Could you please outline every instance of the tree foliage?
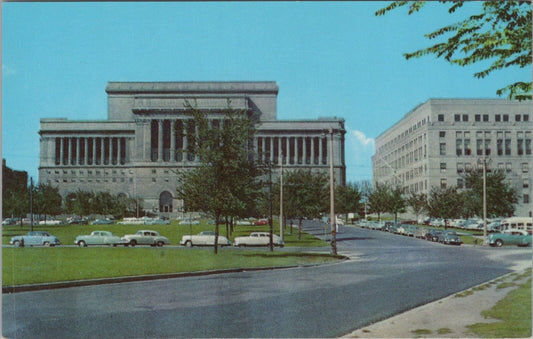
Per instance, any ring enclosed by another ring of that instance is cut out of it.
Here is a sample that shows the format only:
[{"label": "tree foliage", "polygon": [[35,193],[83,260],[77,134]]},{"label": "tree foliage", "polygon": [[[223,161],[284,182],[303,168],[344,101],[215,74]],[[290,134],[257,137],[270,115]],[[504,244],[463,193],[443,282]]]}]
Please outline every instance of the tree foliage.
[{"label": "tree foliage", "polygon": [[349,182],[345,185],[341,185],[336,187],[335,192],[335,212],[341,214],[354,213],[358,212],[362,195],[361,191],[360,191],[358,186],[354,183]]},{"label": "tree foliage", "polygon": [[422,213],[427,210],[427,195],[423,193],[417,193],[411,192],[406,198],[406,203],[408,207],[410,207],[413,212],[416,216],[417,220]]},{"label": "tree foliage", "polygon": [[402,187],[397,186],[388,190],[388,196],[386,206],[387,212],[394,214],[395,218],[395,223],[397,220],[398,213],[405,213],[406,202],[402,195],[404,191]]},{"label": "tree foliage", "polygon": [[[486,174],[487,212],[487,216],[491,217],[504,216],[509,216],[513,215],[515,208],[515,204],[518,203],[517,191],[506,182],[506,174],[502,171],[495,171]],[[465,174],[465,184],[472,189],[463,192],[465,196],[465,205],[467,214],[481,216],[483,215],[483,178],[482,173],[475,171]]]},{"label": "tree foliage", "polygon": [[[461,66],[467,66],[482,62],[489,61],[491,65],[473,75],[477,78],[483,78],[495,71],[514,66],[522,68],[531,66],[532,56],[532,14],[530,1],[485,1],[481,3],[482,13],[472,15],[461,21],[445,26],[425,35],[427,39],[447,38],[446,42],[440,42],[428,47],[409,53],[403,53],[406,59],[428,55],[432,54],[453,64]],[[531,82],[518,81],[496,91],[499,96],[507,92],[510,99],[525,100],[531,100]],[[374,13],[379,16],[400,7],[407,6],[409,15],[419,11],[425,5],[426,1],[396,1]],[[449,4],[448,12],[453,13],[464,5],[464,1],[439,1]]]},{"label": "tree foliage", "polygon": [[446,219],[455,219],[461,217],[463,213],[463,208],[462,210],[463,202],[462,195],[457,191],[456,187],[451,186],[445,189],[436,187],[432,187],[429,193],[428,200],[428,212],[430,217],[438,217]]},{"label": "tree foliage", "polygon": [[223,217],[243,216],[252,206],[261,192],[260,182],[256,179],[262,172],[255,163],[251,146],[255,130],[252,120],[242,111],[231,109],[231,101],[228,100],[228,108],[221,126],[213,126],[206,113],[187,102],[188,114],[194,118],[195,131],[188,130],[188,141],[194,140],[194,147],[190,147],[188,151],[192,153],[200,159],[200,165],[194,169],[186,171],[177,171],[179,184],[177,191],[179,197],[184,200],[186,208],[190,210],[201,211],[215,217],[215,243],[214,250],[217,254],[218,243],[219,225]]},{"label": "tree foliage", "polygon": [[381,214],[387,212],[388,210],[389,196],[389,192],[390,188],[384,184],[376,183],[374,187],[368,194],[368,202],[370,213],[374,213],[378,214],[378,219],[381,219]]},{"label": "tree foliage", "polygon": [[45,184],[41,183],[35,187],[33,197],[33,209],[34,213],[55,216],[62,213],[62,198],[57,187],[54,187],[50,184]]}]

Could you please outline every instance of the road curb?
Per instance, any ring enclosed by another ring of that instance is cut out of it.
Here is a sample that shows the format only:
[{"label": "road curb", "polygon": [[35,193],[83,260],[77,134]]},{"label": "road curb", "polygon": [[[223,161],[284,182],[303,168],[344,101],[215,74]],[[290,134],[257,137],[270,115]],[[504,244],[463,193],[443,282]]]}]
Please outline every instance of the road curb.
[{"label": "road curb", "polygon": [[[312,267],[320,264],[307,264],[305,265],[296,265],[284,266],[266,267],[242,268],[215,270],[193,272],[171,273],[148,275],[96,279],[59,282],[37,284],[2,286],[2,293],[5,294],[33,291],[56,289],[74,287],[91,286],[95,285],[121,283],[164,279],[179,278],[220,274],[247,272],[248,271],[262,271],[282,269],[287,269],[301,267]],[[339,255],[339,260],[349,260],[349,258],[345,256]]]}]

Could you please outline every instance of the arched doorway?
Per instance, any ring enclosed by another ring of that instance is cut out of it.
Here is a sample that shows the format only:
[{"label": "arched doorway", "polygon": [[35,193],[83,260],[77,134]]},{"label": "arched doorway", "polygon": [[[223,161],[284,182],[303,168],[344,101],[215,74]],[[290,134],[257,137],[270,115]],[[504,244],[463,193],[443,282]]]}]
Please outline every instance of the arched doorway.
[{"label": "arched doorway", "polygon": [[171,193],[167,191],[165,191],[160,194],[159,201],[159,212],[172,212],[173,207],[172,204],[173,199]]}]

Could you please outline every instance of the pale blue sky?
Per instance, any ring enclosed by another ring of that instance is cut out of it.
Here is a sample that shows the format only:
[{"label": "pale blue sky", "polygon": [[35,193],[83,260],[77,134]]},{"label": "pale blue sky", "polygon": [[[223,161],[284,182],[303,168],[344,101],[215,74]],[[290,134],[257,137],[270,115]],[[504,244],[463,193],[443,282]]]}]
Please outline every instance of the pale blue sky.
[{"label": "pale blue sky", "polygon": [[[346,157],[348,182],[371,179],[371,159],[374,138],[397,121],[418,104],[432,98],[493,98],[497,89],[517,80],[531,80],[531,69],[507,69],[480,81],[472,76],[481,66],[463,68],[451,65],[432,56],[406,61],[401,54],[429,45],[423,35],[465,16],[465,9],[451,15],[441,3],[430,3],[419,14],[408,16],[404,8],[376,18],[374,12],[389,2],[261,2],[198,3],[184,2],[118,3],[2,3],[2,151],[9,167],[26,171],[37,180],[39,160],[39,122],[41,118],[64,117],[71,119],[107,119],[105,84],[109,81],[276,81],[280,88],[278,99],[278,119],[313,119],[324,116],[338,116],[346,119],[347,134]],[[470,3],[468,7],[480,7],[480,3]]]}]

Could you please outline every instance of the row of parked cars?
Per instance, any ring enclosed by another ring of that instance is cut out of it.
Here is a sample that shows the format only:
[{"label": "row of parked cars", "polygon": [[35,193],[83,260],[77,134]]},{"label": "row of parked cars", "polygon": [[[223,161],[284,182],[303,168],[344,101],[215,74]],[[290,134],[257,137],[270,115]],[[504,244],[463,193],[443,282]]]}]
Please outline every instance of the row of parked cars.
[{"label": "row of parked cars", "polygon": [[444,230],[430,229],[409,223],[377,222],[379,221],[367,221],[363,220],[358,223],[360,227],[378,230],[406,236],[409,236],[435,242],[452,245],[461,245],[462,241],[455,230]]},{"label": "row of parked cars", "polygon": [[[156,231],[150,230],[140,230],[133,234],[127,234],[122,237],[116,235],[109,231],[102,231],[96,230],[87,235],[80,235],[76,237],[74,244],[80,247],[86,247],[92,245],[125,246],[147,245],[160,247],[171,244],[169,239]],[[45,231],[31,231],[28,234],[11,238],[10,244],[16,247],[31,246],[43,246],[52,247],[61,244],[60,240],[56,237]],[[214,246],[215,242],[215,231],[203,231],[196,235],[184,235],[179,244],[188,247],[197,246]],[[238,247],[249,246],[268,246],[270,243],[270,237],[269,232],[252,232],[249,236],[235,237],[233,245]],[[221,246],[228,246],[232,244],[228,238],[218,235],[218,244]],[[273,245],[281,247],[285,246],[283,240],[278,236],[273,233]]]}]

